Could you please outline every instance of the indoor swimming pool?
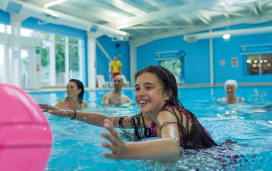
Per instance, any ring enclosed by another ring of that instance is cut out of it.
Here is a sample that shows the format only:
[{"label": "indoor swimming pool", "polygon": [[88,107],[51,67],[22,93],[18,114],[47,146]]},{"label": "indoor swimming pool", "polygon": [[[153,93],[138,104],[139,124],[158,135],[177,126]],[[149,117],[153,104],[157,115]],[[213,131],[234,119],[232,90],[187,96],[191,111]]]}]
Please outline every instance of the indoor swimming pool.
[{"label": "indoor swimming pool", "polygon": [[[224,87],[179,88],[179,98],[184,107],[192,111],[218,144],[223,144],[221,146],[200,150],[181,150],[181,154],[179,160],[175,162],[158,162],[138,160],[133,161],[129,160],[123,160],[119,162],[101,157],[105,150],[100,145],[101,141],[105,140],[99,135],[103,128],[97,127],[73,120],[58,118],[45,112],[53,133],[53,145],[49,161],[46,170],[149,170],[188,170],[192,169],[207,170],[272,170],[272,107],[267,107],[272,104],[272,86],[239,86],[236,95],[246,99],[246,103],[232,104],[220,104],[216,102],[216,98],[225,97]],[[103,106],[101,103],[103,95],[110,90],[87,90],[83,98],[88,102],[89,106],[86,110],[105,114],[111,116],[127,116],[139,113],[139,109],[135,103],[134,96],[135,89],[124,89],[122,92],[134,100],[132,105],[117,106]],[[65,98],[66,94],[64,91],[49,91],[47,92],[28,92],[37,103],[47,103],[53,105],[59,100]],[[237,143],[224,143],[228,138]]]}]

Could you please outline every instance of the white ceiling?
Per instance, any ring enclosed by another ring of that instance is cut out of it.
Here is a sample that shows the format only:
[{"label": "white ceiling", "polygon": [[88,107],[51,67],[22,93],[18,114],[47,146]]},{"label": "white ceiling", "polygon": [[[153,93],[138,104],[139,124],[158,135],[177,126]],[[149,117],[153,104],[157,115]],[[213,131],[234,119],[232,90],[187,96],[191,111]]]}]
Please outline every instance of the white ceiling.
[{"label": "white ceiling", "polygon": [[[267,22],[272,20],[272,0],[67,0],[65,2],[49,7],[50,10],[64,14],[95,24],[99,26],[103,26],[108,29],[119,30],[129,33],[131,39],[134,38],[142,42],[147,42],[158,39],[180,35],[189,34],[216,28],[222,28],[239,24],[254,24]],[[44,5],[53,0],[20,0],[20,1],[43,8]],[[54,23],[58,24],[56,20]]]}]

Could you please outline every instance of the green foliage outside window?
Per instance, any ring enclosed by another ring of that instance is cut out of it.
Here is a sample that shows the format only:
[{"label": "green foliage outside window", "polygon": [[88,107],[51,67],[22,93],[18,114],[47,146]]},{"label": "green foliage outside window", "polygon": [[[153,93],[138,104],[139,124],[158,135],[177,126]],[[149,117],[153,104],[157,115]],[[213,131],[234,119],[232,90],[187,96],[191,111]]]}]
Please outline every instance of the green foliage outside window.
[{"label": "green foliage outside window", "polygon": [[183,77],[182,72],[182,60],[178,59],[173,59],[175,60],[165,60],[161,61],[161,66],[165,67],[166,68],[170,71],[176,76],[179,77]]}]

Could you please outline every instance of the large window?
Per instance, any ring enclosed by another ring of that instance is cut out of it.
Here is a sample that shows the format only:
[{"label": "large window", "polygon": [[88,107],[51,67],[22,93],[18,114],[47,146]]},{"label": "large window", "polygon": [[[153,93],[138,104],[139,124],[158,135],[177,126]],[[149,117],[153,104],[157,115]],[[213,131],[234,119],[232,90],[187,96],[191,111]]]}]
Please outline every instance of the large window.
[{"label": "large window", "polygon": [[79,70],[79,43],[78,39],[69,38],[69,77],[72,78],[78,78],[80,77]]},{"label": "large window", "polygon": [[41,51],[41,64],[42,86],[55,86],[53,85],[61,86],[66,85],[69,79],[73,78],[78,79],[82,79],[79,72],[80,64],[80,52],[79,47],[80,39],[71,38],[64,36],[45,33],[41,33],[42,44]]},{"label": "large window", "polygon": [[272,61],[272,54],[257,54],[253,55],[247,55],[247,71],[248,75],[259,75],[272,74],[272,65],[271,67]]},{"label": "large window", "polygon": [[[73,78],[82,80],[82,71],[81,67],[82,55],[82,42],[80,39],[63,36],[50,33],[40,32],[34,30],[22,28],[20,29],[21,43],[20,60],[13,62],[17,58],[12,58],[12,48],[9,40],[11,36],[11,25],[0,24],[0,32],[1,36],[0,43],[0,82],[13,83],[15,79],[18,80],[18,76],[21,81],[19,85],[26,89],[31,88],[53,86],[65,86],[70,79]],[[17,77],[12,77],[14,75]]]},{"label": "large window", "polygon": [[50,86],[51,84],[50,78],[50,74],[52,71],[50,69],[50,35],[42,32],[40,35],[41,40],[41,85],[46,86]]},{"label": "large window", "polygon": [[56,85],[64,85],[66,84],[65,75],[65,38],[64,36],[60,36],[56,35],[55,38],[55,55],[56,59],[55,63],[56,73]]}]

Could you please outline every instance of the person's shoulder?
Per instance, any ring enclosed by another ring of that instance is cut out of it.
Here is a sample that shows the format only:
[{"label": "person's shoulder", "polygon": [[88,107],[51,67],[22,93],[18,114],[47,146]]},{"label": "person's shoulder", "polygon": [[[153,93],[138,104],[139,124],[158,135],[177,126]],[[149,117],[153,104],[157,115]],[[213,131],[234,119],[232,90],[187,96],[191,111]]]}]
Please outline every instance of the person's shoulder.
[{"label": "person's shoulder", "polygon": [[63,100],[58,101],[55,106],[56,107],[64,108],[66,104],[66,99],[61,99]]},{"label": "person's shoulder", "polygon": [[104,100],[107,100],[105,99],[109,100],[113,95],[112,96],[112,91],[105,93],[103,97]]},{"label": "person's shoulder", "polygon": [[66,104],[66,98],[61,100],[57,103]]},{"label": "person's shoulder", "polygon": [[[161,110],[160,112],[159,110],[157,117],[160,118],[167,118],[172,119],[170,118],[175,118],[175,117],[171,111],[172,110]],[[176,108],[175,108],[168,107],[163,109],[167,109],[171,109],[170,108],[174,110],[176,111],[174,112],[178,112]]]},{"label": "person's shoulder", "polygon": [[105,92],[104,97],[108,96],[112,94],[112,91],[106,93]]},{"label": "person's shoulder", "polygon": [[122,98],[124,98],[128,101],[132,102],[130,98],[126,95],[122,93]]}]

